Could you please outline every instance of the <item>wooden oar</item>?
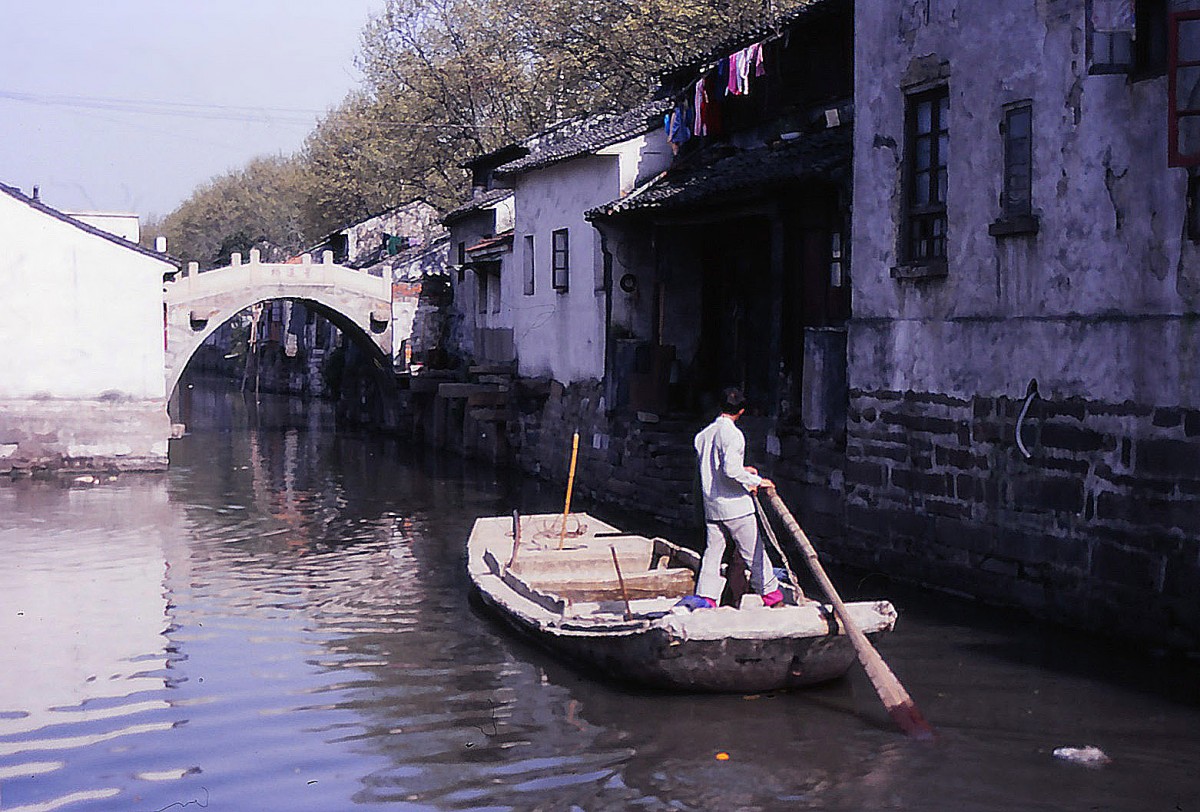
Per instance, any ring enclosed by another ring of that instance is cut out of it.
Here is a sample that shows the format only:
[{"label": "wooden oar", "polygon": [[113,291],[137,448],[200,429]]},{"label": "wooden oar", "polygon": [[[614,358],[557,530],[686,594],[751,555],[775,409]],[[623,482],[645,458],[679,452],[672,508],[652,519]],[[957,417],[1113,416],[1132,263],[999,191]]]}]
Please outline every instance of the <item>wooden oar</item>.
[{"label": "wooden oar", "polygon": [[865,635],[854,622],[832,583],[823,568],[811,543],[774,488],[764,490],[768,501],[780,517],[784,525],[802,550],[813,574],[821,586],[854,647],[859,660],[893,721],[910,736],[921,739],[933,739],[934,732],[901,684]]}]

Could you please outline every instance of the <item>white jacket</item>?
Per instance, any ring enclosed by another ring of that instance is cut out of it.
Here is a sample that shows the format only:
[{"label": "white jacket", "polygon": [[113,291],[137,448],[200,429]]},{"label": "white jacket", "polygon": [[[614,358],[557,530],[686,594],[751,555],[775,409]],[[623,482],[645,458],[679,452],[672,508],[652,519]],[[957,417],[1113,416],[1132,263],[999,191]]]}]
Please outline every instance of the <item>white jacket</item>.
[{"label": "white jacket", "polygon": [[762,478],[746,470],[744,462],[745,436],[728,415],[722,414],[695,436],[694,445],[698,456],[701,490],[703,495],[705,518],[709,521],[733,519],[753,514],[755,510],[750,491],[762,482]]}]

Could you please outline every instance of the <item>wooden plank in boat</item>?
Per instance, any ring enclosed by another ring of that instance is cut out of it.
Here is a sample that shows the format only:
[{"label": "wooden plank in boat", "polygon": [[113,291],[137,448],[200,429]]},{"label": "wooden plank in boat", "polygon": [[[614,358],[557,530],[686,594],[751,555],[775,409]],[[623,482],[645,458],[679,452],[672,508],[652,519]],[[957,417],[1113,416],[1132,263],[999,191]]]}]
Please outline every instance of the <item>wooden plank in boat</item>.
[{"label": "wooden plank in boat", "polygon": [[544,580],[582,577],[590,573],[609,573],[615,578],[611,549],[615,549],[623,575],[644,572],[650,568],[654,546],[650,539],[638,536],[620,536],[591,540],[570,542],[561,550],[556,547],[544,548],[520,548],[513,570],[527,580]]},{"label": "wooden plank in boat", "polygon": [[[627,575],[623,574],[626,594],[630,600],[664,596],[677,598],[692,593],[696,576],[691,570],[682,568],[654,570]],[[530,586],[542,591],[555,594],[571,601],[600,601],[621,600],[623,596],[620,585],[614,574],[608,576],[545,580],[530,580]]]}]

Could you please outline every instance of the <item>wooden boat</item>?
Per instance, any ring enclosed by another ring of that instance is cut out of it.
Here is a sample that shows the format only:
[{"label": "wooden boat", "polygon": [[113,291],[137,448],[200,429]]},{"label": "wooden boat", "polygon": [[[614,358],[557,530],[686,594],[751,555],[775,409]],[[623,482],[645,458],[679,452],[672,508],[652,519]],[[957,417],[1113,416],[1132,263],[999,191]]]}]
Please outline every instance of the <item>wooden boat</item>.
[{"label": "wooden boat", "polygon": [[[514,552],[514,517],[478,518],[468,541],[468,566],[473,585],[483,602],[514,629],[598,676],[675,690],[750,693],[811,685],[843,676],[855,660],[855,650],[828,606],[802,598],[786,583],[784,604],[767,609],[756,595],[744,596],[742,606],[692,610],[675,604],[693,591],[701,557],[695,552],[661,538],[632,535],[586,514],[571,514],[563,537],[563,515],[520,516]],[[886,600],[847,604],[855,624],[869,636],[892,630],[897,615]]]}]

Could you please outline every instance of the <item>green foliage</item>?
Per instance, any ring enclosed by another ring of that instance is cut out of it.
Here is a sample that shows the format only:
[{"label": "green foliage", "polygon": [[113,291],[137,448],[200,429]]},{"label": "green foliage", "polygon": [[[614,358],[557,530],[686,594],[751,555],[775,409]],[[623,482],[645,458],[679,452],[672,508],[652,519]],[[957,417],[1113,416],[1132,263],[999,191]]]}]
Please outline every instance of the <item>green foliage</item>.
[{"label": "green foliage", "polygon": [[281,261],[297,253],[303,247],[302,210],[304,199],[304,166],[295,158],[256,158],[245,167],[216,178],[198,189],[177,209],[147,229],[147,240],[159,235],[167,236],[169,254],[184,261],[196,261],[204,269],[226,264],[231,252],[241,252],[244,258],[251,248],[259,248],[264,261]]}]

